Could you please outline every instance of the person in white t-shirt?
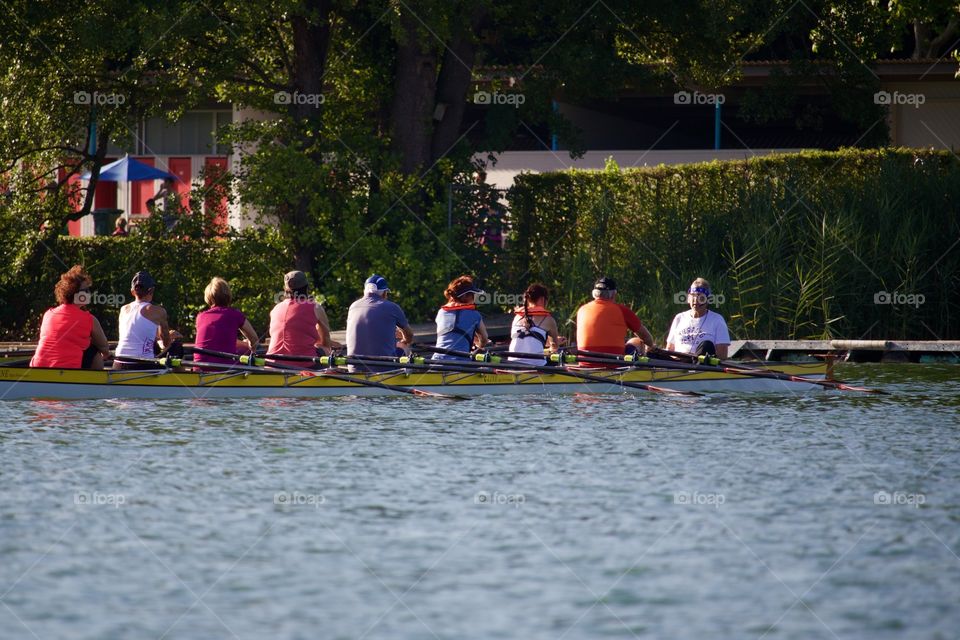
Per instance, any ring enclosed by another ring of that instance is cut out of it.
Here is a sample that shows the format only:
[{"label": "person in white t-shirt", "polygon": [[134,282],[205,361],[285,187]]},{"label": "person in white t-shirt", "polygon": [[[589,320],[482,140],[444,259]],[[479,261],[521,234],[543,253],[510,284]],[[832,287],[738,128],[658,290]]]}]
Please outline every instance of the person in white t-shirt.
[{"label": "person in white t-shirt", "polygon": [[714,355],[721,359],[727,358],[731,340],[724,318],[719,314],[708,309],[708,303],[711,296],[710,285],[704,278],[697,278],[690,286],[686,296],[691,310],[678,313],[673,320],[666,342],[666,348],[673,351],[698,355]]}]

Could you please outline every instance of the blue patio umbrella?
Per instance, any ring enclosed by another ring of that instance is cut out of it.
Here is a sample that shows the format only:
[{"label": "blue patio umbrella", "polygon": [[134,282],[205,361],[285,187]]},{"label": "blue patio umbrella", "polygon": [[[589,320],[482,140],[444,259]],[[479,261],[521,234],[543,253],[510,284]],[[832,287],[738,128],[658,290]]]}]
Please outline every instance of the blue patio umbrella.
[{"label": "blue patio umbrella", "polygon": [[[147,180],[170,179],[179,180],[176,175],[153,167],[129,157],[129,154],[124,157],[102,167],[99,176],[99,181],[108,182],[127,182]],[[131,190],[127,188],[126,211],[131,212]],[[87,172],[80,176],[80,180],[91,180],[91,172]]]},{"label": "blue patio umbrella", "polygon": [[[176,179],[174,174],[155,168],[131,158],[127,154],[124,157],[101,168],[99,176],[100,181],[128,182],[132,181],[165,179],[169,178]],[[86,172],[79,178],[83,180],[90,180],[92,172]]]}]

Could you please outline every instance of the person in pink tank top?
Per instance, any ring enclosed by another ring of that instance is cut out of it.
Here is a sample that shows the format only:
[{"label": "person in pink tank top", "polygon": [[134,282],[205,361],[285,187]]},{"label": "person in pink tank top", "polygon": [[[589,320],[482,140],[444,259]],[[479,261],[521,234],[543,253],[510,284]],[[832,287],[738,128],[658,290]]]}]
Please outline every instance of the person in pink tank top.
[{"label": "person in pink tank top", "polygon": [[[328,318],[323,308],[309,293],[309,286],[306,275],[301,271],[291,271],[284,275],[284,291],[285,299],[278,303],[270,312],[270,340],[267,354],[306,356],[315,357],[319,351],[325,354],[341,346],[331,340]],[[305,368],[309,363],[302,361],[271,359],[275,364]]]},{"label": "person in pink tank top", "polygon": [[[204,299],[209,308],[197,314],[196,325],[196,335],[194,346],[201,349],[236,354],[255,353],[259,339],[251,323],[240,310],[230,307],[232,296],[229,284],[223,278],[214,277],[204,290]],[[233,363],[233,359],[206,354],[197,351],[194,355],[194,361],[226,364]],[[244,340],[237,340],[238,332],[244,336]]]},{"label": "person in pink tank top", "polygon": [[40,368],[91,369],[103,369],[104,358],[110,357],[109,345],[99,321],[84,308],[91,298],[92,280],[80,265],[75,265],[60,277],[54,291],[58,306],[47,310],[43,315],[38,346],[29,366]]}]

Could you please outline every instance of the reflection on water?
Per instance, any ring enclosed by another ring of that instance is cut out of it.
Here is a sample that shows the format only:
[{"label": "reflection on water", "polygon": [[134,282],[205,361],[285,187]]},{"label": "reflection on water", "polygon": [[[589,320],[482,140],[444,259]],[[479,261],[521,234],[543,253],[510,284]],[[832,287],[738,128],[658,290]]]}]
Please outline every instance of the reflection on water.
[{"label": "reflection on water", "polygon": [[0,408],[0,638],[452,638],[475,637],[572,638],[620,637],[953,638],[960,627],[960,445],[960,366],[840,365],[839,378],[886,389],[888,397],[828,392],[774,396],[717,395],[702,399],[620,394],[478,398],[456,403],[406,397],[382,399],[3,402]]}]

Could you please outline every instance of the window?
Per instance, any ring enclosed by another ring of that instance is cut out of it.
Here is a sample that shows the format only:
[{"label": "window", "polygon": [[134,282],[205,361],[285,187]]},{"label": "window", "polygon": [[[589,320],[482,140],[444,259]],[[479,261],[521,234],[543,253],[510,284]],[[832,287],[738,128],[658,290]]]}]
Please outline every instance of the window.
[{"label": "window", "polygon": [[194,155],[226,153],[230,151],[221,144],[219,149],[215,138],[216,128],[232,122],[232,111],[223,110],[221,111],[187,111],[177,122],[169,123],[160,118],[149,118],[144,124],[143,146],[142,153],[149,155]]}]

